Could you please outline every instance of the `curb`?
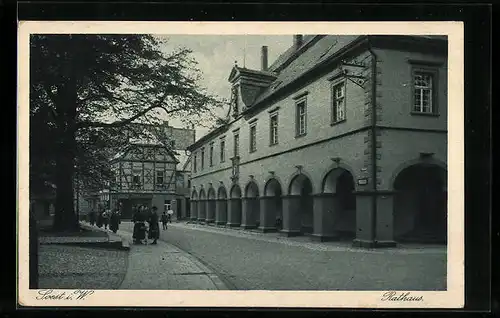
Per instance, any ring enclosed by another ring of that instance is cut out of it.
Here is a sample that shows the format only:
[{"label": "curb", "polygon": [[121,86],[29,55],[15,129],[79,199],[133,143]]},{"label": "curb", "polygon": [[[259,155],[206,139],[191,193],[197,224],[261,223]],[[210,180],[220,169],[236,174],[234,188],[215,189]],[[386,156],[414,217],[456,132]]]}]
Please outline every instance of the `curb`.
[{"label": "curb", "polygon": [[192,254],[180,248],[173,244],[163,241],[164,243],[169,245],[173,247],[179,251],[179,252],[184,254],[187,258],[204,272],[214,284],[218,290],[234,290],[237,288],[229,288],[228,284],[223,281],[216,272],[216,271],[211,269],[195,256]]}]

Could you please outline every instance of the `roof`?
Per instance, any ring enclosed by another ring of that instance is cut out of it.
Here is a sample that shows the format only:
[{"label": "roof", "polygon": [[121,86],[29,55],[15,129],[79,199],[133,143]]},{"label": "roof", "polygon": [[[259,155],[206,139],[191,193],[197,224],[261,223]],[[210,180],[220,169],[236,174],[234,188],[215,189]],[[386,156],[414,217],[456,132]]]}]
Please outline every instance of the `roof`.
[{"label": "roof", "polygon": [[140,146],[153,147],[160,147],[165,148],[167,152],[171,155],[173,159],[175,159],[178,164],[179,162],[179,154],[186,152],[183,150],[175,151],[164,146],[165,145],[159,144],[150,144],[134,143],[130,143],[130,144],[123,149],[123,150],[118,152],[112,157],[111,162],[119,159],[126,155],[131,148],[137,146],[142,147]]},{"label": "roof", "polygon": [[[292,55],[296,50],[297,49],[293,46],[292,46],[284,52],[279,56],[278,57],[268,69],[271,72],[273,72],[280,68]],[[315,35],[305,35],[303,38],[303,44],[300,46],[303,47],[307,45],[314,39]]]},{"label": "roof", "polygon": [[[264,90],[255,101],[254,105],[259,103],[274,94],[278,90],[289,85],[289,84],[308,71],[325,60],[326,60],[339,51],[339,50],[359,37],[356,35],[353,36],[345,35],[340,36],[330,35],[328,36],[320,36],[311,38],[307,43],[304,43],[303,47],[309,44],[311,44],[307,49],[297,56],[284,68],[280,71],[274,83]],[[312,43],[313,38],[316,42]],[[291,55],[289,59],[293,58]]]},{"label": "roof", "polygon": [[[267,87],[261,90],[253,102],[251,106],[247,108],[247,112],[251,112],[257,108],[256,106],[260,104],[281,92],[306,74],[314,69],[318,69],[322,64],[335,58],[344,52],[348,51],[356,44],[369,37],[366,35],[308,35],[303,37],[303,44],[298,48],[292,46],[279,56],[273,64],[269,67],[268,72],[277,75],[276,79]],[[191,150],[201,143],[227,128],[230,123],[223,126],[219,127],[199,139],[187,148]],[[399,36],[399,38],[436,40],[446,40],[447,36],[433,35],[414,35],[412,36]],[[234,72],[238,69],[234,68],[231,71],[230,79],[235,75]],[[229,116],[231,107],[229,107],[228,116]],[[254,71],[261,74],[263,72]],[[374,36],[377,37],[386,37],[384,36]]]}]

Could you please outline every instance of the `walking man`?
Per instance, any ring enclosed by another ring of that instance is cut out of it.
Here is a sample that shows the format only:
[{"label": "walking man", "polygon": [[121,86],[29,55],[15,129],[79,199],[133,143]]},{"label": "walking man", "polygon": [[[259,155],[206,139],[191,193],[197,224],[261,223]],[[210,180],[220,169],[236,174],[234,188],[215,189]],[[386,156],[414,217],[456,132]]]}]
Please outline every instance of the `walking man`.
[{"label": "walking man", "polygon": [[148,224],[149,222],[149,233],[148,238],[153,240],[152,244],[157,244],[157,240],[159,237],[159,217],[157,213],[157,207],[153,206],[149,215]]}]

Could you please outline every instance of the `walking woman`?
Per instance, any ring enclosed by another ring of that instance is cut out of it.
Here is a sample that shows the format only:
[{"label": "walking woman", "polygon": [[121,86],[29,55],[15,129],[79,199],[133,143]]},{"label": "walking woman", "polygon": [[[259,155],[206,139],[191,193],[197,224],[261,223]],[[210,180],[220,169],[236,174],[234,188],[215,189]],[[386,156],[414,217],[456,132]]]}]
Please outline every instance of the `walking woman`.
[{"label": "walking woman", "polygon": [[103,224],[103,212],[104,212],[101,208],[99,212],[98,211],[96,226],[97,224],[97,227],[101,228]]},{"label": "walking woman", "polygon": [[159,217],[157,213],[157,207],[153,206],[150,213],[148,221],[149,225],[149,233],[148,238],[153,240],[152,244],[157,244],[157,240],[159,237]]},{"label": "walking woman", "polygon": [[111,214],[110,219],[110,224],[109,226],[111,230],[115,233],[116,233],[119,227],[120,219],[120,214],[118,208]]}]

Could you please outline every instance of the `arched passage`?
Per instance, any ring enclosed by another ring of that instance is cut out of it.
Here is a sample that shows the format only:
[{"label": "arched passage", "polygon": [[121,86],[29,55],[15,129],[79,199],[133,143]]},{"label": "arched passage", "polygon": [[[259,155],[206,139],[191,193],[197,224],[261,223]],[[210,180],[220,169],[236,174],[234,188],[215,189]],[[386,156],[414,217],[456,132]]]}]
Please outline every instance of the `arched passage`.
[{"label": "arched passage", "polygon": [[347,170],[342,168],[335,168],[328,172],[323,181],[323,203],[321,212],[324,216],[325,224],[321,225],[324,232],[329,234],[333,233],[335,237],[343,239],[354,239],[356,235],[356,197],[354,193],[355,189],[355,184],[353,175]]},{"label": "arched passage", "polygon": [[242,222],[241,226],[246,229],[255,228],[259,225],[260,221],[260,217],[259,194],[259,190],[258,186],[254,181],[250,181],[245,188],[245,196],[243,200],[242,209]]},{"label": "arched passage", "polygon": [[242,215],[242,194],[240,186],[236,184],[232,186],[230,192],[230,196],[228,214],[228,220],[227,225],[231,227],[236,227],[241,225]]},{"label": "arched passage", "polygon": [[264,189],[264,195],[261,201],[261,223],[263,231],[281,230],[282,228],[283,217],[282,192],[282,188],[280,183],[276,178],[272,178],[265,184]]},{"label": "arched passage", "polygon": [[200,189],[198,207],[198,221],[203,222],[205,221],[206,217],[206,196],[205,191],[204,189]]},{"label": "arched passage", "polygon": [[[298,229],[300,234],[309,234],[313,232],[313,209],[312,188],[312,184],[309,178],[304,174],[299,174],[292,179],[289,187],[290,199],[297,202],[289,204],[288,208],[291,220],[298,218]],[[284,225],[285,229],[287,225],[286,219]],[[292,221],[290,225],[292,227],[294,222]]]},{"label": "arched passage", "polygon": [[400,171],[394,181],[394,189],[396,192],[394,200],[394,236],[396,240],[402,242],[445,243],[447,236],[447,171],[443,168],[434,164],[425,164],[421,163],[412,165]]},{"label": "arched passage", "polygon": [[226,190],[224,186],[220,186],[217,192],[216,210],[215,223],[218,225],[223,225],[227,223],[227,214],[228,210],[227,205],[227,194]]},{"label": "arched passage", "polygon": [[198,195],[196,191],[194,189],[191,195],[190,206],[191,204],[190,211],[190,219],[193,221],[197,220],[198,214]]},{"label": "arched passage", "polygon": [[210,187],[207,192],[206,211],[206,221],[207,223],[211,223],[215,221],[216,203],[215,199],[216,199],[215,191],[213,187]]}]

